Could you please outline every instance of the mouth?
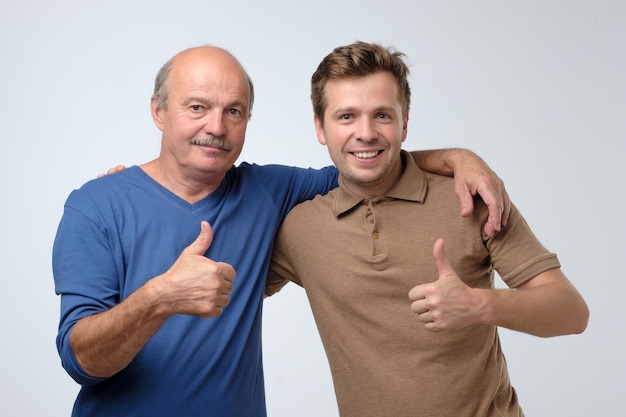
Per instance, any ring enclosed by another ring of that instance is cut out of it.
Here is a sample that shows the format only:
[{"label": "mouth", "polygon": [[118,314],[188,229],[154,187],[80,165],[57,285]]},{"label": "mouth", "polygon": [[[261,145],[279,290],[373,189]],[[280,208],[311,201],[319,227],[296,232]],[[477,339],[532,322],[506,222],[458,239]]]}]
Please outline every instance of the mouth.
[{"label": "mouth", "polygon": [[360,159],[372,159],[376,157],[383,152],[381,151],[363,151],[361,152],[351,152],[351,154]]},{"label": "mouth", "polygon": [[191,140],[191,144],[201,146],[212,147],[227,151],[231,151],[232,147],[231,145],[225,142],[221,139],[214,136],[210,136],[205,138],[194,138]]}]

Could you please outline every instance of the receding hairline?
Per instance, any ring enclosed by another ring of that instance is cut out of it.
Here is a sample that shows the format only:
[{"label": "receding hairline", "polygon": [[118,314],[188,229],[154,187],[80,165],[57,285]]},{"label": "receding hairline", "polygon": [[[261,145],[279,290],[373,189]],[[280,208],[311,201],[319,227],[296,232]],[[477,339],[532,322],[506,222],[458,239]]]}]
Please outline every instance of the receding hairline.
[{"label": "receding hairline", "polygon": [[169,83],[172,71],[177,71],[179,66],[187,59],[198,59],[197,56],[202,52],[210,57],[211,55],[229,60],[238,67],[243,77],[248,82],[249,89],[248,117],[252,117],[252,110],[254,102],[254,86],[251,78],[240,61],[231,52],[224,48],[212,45],[201,45],[185,49],[179,52],[169,59],[161,68],[158,72],[155,80],[154,95],[158,98],[159,106],[166,108],[166,101],[169,94]]}]

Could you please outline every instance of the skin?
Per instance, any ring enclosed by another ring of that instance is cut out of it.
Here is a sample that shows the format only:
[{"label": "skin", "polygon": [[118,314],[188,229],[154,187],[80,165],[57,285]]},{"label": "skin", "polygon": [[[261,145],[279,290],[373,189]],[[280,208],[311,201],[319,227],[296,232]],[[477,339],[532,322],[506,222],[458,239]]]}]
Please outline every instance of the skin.
[{"label": "skin", "polygon": [[[169,79],[169,96],[166,110],[158,106],[158,99],[152,96],[151,113],[155,124],[162,132],[162,148],[159,158],[141,166],[146,173],[188,202],[193,203],[203,198],[218,188],[226,173],[239,157],[244,144],[249,112],[250,90],[243,69],[231,55],[221,49],[205,47],[186,50],[176,57]],[[224,141],[224,148],[200,145],[212,135]]]},{"label": "skin", "polygon": [[[589,312],[585,302],[560,269],[553,269],[539,274],[514,290],[482,289],[468,287],[451,267],[444,253],[443,238],[434,243],[433,254],[439,273],[438,279],[431,283],[417,286],[410,290],[409,295],[412,310],[429,331],[453,331],[476,323],[487,323],[543,337],[580,333],[586,329]],[[324,114],[324,123],[314,118],[319,142],[327,147],[331,158],[337,167],[346,187],[352,192],[363,197],[384,195],[395,184],[402,174],[400,150],[407,134],[408,116],[403,114],[395,80],[389,71],[362,76],[329,81],[325,89],[325,98],[328,104]]]},{"label": "skin", "polygon": [[346,187],[355,194],[366,196],[383,194],[391,188],[402,174],[403,168],[400,157],[401,145],[405,141],[407,133],[408,116],[403,114],[396,81],[390,72],[381,72],[360,77],[329,81],[325,88],[327,103],[323,124],[317,116],[315,122],[318,141],[327,146],[330,157],[338,169]]}]

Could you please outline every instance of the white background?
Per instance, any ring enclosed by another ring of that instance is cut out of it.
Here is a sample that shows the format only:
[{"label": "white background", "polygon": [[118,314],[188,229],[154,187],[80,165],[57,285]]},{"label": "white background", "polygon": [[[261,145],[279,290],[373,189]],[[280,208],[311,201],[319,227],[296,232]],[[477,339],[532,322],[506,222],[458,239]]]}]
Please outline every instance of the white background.
[{"label": "white background", "polygon": [[[51,246],[66,197],[72,189],[118,163],[130,165],[148,161],[158,154],[160,136],[149,116],[149,99],[156,70],[173,54],[187,47],[210,43],[227,48],[241,60],[256,84],[257,98],[241,160],[320,167],[331,162],[314,137],[308,80],[318,63],[333,47],[361,40],[393,45],[408,54],[412,67],[413,102],[407,149],[461,146],[478,152],[506,182],[508,191],[546,247],[558,253],[565,272],[588,301],[592,313],[588,330],[582,335],[545,339],[505,331],[501,333],[512,379],[528,416],[622,416],[626,381],[625,329],[623,259],[626,254],[624,208],[626,137],[626,6],[622,0],[428,1],[317,0],[310,2],[249,1],[230,2],[145,0],[134,1],[4,0],[0,5],[0,178],[2,190],[0,335],[0,416],[68,416],[78,387],[62,370],[54,345],[59,310],[51,273]],[[269,416],[337,416],[329,372],[304,293],[299,288],[291,286],[266,302],[263,334]]]}]

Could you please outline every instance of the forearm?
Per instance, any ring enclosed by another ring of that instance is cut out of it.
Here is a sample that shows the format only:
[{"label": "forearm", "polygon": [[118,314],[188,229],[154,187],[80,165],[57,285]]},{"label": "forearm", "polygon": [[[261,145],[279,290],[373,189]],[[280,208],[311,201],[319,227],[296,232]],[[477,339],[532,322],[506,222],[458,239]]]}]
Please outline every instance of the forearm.
[{"label": "forearm", "polygon": [[482,290],[484,308],[482,317],[484,322],[541,337],[548,337],[580,333],[585,330],[589,314],[586,304],[580,295],[559,269],[548,271],[533,279],[530,283],[515,290]]},{"label": "forearm", "polygon": [[149,282],[134,293],[121,303],[107,311],[83,318],[75,324],[70,335],[70,343],[77,361],[84,371],[95,377],[108,377],[113,375],[126,367],[166,320],[168,315],[157,303],[158,298],[155,293],[152,283]]},{"label": "forearm", "polygon": [[410,152],[416,163],[422,170],[441,175],[450,176],[454,176],[454,170],[451,161],[453,151],[464,151],[457,149],[438,149],[434,150],[430,150],[414,151]]},{"label": "forearm", "polygon": [[487,172],[492,172],[484,161],[476,154],[469,150],[461,148],[444,148],[440,149],[415,151],[410,152],[416,163],[422,170],[441,175],[448,176],[454,176],[455,170],[465,166],[480,168]]}]

